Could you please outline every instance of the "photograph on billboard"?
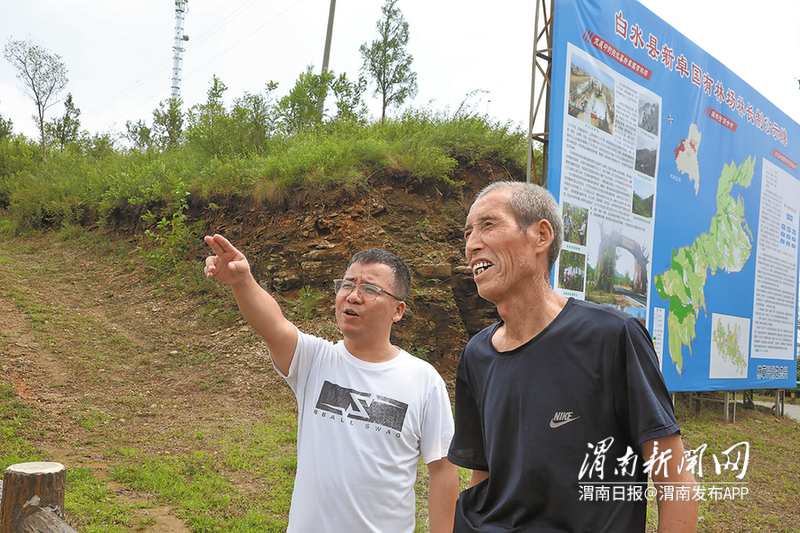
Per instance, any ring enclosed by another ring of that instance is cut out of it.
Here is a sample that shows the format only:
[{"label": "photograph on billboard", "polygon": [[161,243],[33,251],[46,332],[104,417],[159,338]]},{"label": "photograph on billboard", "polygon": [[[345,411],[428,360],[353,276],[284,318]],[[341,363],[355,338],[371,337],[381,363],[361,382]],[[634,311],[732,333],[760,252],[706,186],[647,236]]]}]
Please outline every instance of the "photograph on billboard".
[{"label": "photograph on billboard", "polygon": [[556,0],[549,133],[548,188],[560,202],[565,224],[564,249],[554,270],[554,287],[563,295],[614,306],[641,319],[650,331],[668,388],[672,391],[728,390],[794,388],[797,377],[798,234],[800,218],[800,175],[797,168],[800,126],[750,85],[635,0]]}]

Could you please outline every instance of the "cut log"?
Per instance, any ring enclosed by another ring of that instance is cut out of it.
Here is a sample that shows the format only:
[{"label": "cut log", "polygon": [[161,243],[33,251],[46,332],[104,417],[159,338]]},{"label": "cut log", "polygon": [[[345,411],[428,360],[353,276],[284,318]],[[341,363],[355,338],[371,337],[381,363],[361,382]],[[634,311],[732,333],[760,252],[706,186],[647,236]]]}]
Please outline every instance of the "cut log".
[{"label": "cut log", "polygon": [[15,529],[10,530],[14,533],[78,533],[74,529],[67,524],[63,519],[54,512],[47,509],[40,509],[39,511],[29,516]]},{"label": "cut log", "polygon": [[63,521],[63,513],[66,479],[66,469],[61,463],[45,462],[11,464],[4,472],[2,496],[0,500],[0,533],[77,533]]}]

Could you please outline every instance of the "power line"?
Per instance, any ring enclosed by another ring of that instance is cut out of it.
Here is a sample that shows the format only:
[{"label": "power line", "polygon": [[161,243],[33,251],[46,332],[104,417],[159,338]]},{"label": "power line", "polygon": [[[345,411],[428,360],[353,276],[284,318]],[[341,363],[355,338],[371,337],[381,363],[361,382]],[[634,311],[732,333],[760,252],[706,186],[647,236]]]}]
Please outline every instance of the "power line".
[{"label": "power line", "polygon": [[164,62],[146,75],[124,89],[97,107],[92,111],[84,116],[84,118],[90,118],[96,115],[103,110],[122,99],[122,98],[140,87],[140,83],[151,80],[156,74],[161,74],[170,62],[169,60]]},{"label": "power line", "polygon": [[[103,103],[92,111],[86,114],[84,118],[91,118],[112,105],[118,102],[124,97],[140,88],[143,82],[148,81],[157,75],[162,75],[167,69],[172,60],[166,60],[146,75],[124,89]],[[208,38],[229,24],[259,0],[247,0],[242,4],[220,20],[214,25],[200,35],[200,37],[193,41],[188,51],[191,51]],[[140,107],[163,91],[159,90],[141,103],[121,113],[106,124],[113,123],[122,116]],[[293,7],[302,0],[297,2],[263,25],[256,32],[262,28]],[[230,47],[222,53],[216,56],[211,61],[215,60],[223,54],[228,52],[232,47]],[[190,76],[194,71],[186,76]],[[242,42],[239,41],[235,46]]]},{"label": "power line", "polygon": [[190,76],[227,53],[234,48],[260,31],[265,27],[276,20],[284,14],[292,9],[304,0],[297,0],[296,2],[281,12],[249,34],[226,49],[221,52],[210,60],[194,70],[187,76]]},{"label": "power line", "polygon": [[189,50],[197,47],[201,43],[232,21],[227,19],[232,19],[236,17],[260,0],[249,0],[241,5],[213,26],[207,30],[196,39],[191,41],[189,48]]}]

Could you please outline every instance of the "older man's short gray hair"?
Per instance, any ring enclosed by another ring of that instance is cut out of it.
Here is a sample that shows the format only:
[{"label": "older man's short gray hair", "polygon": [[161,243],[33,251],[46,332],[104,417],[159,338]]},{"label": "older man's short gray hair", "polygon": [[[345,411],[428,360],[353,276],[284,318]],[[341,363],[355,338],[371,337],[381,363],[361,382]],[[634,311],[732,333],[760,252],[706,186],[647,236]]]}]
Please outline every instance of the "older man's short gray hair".
[{"label": "older man's short gray hair", "polygon": [[548,271],[551,271],[557,259],[561,249],[563,238],[563,223],[560,208],[552,194],[543,187],[531,183],[512,181],[499,181],[486,186],[476,197],[475,202],[490,192],[508,189],[512,191],[508,202],[508,206],[518,225],[522,230],[526,230],[533,224],[543,219],[548,221],[553,228],[554,238],[549,250],[548,263]]}]

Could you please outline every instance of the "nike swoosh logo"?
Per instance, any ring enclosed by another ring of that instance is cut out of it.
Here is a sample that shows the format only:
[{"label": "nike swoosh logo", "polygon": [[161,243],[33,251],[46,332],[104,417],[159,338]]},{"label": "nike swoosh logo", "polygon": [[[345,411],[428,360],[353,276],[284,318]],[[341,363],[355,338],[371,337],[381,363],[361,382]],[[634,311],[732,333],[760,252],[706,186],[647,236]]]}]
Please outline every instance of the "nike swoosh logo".
[{"label": "nike swoosh logo", "polygon": [[551,428],[557,428],[574,421],[580,418],[580,416],[576,417],[565,420],[559,422],[555,422],[552,418],[549,424]]}]

